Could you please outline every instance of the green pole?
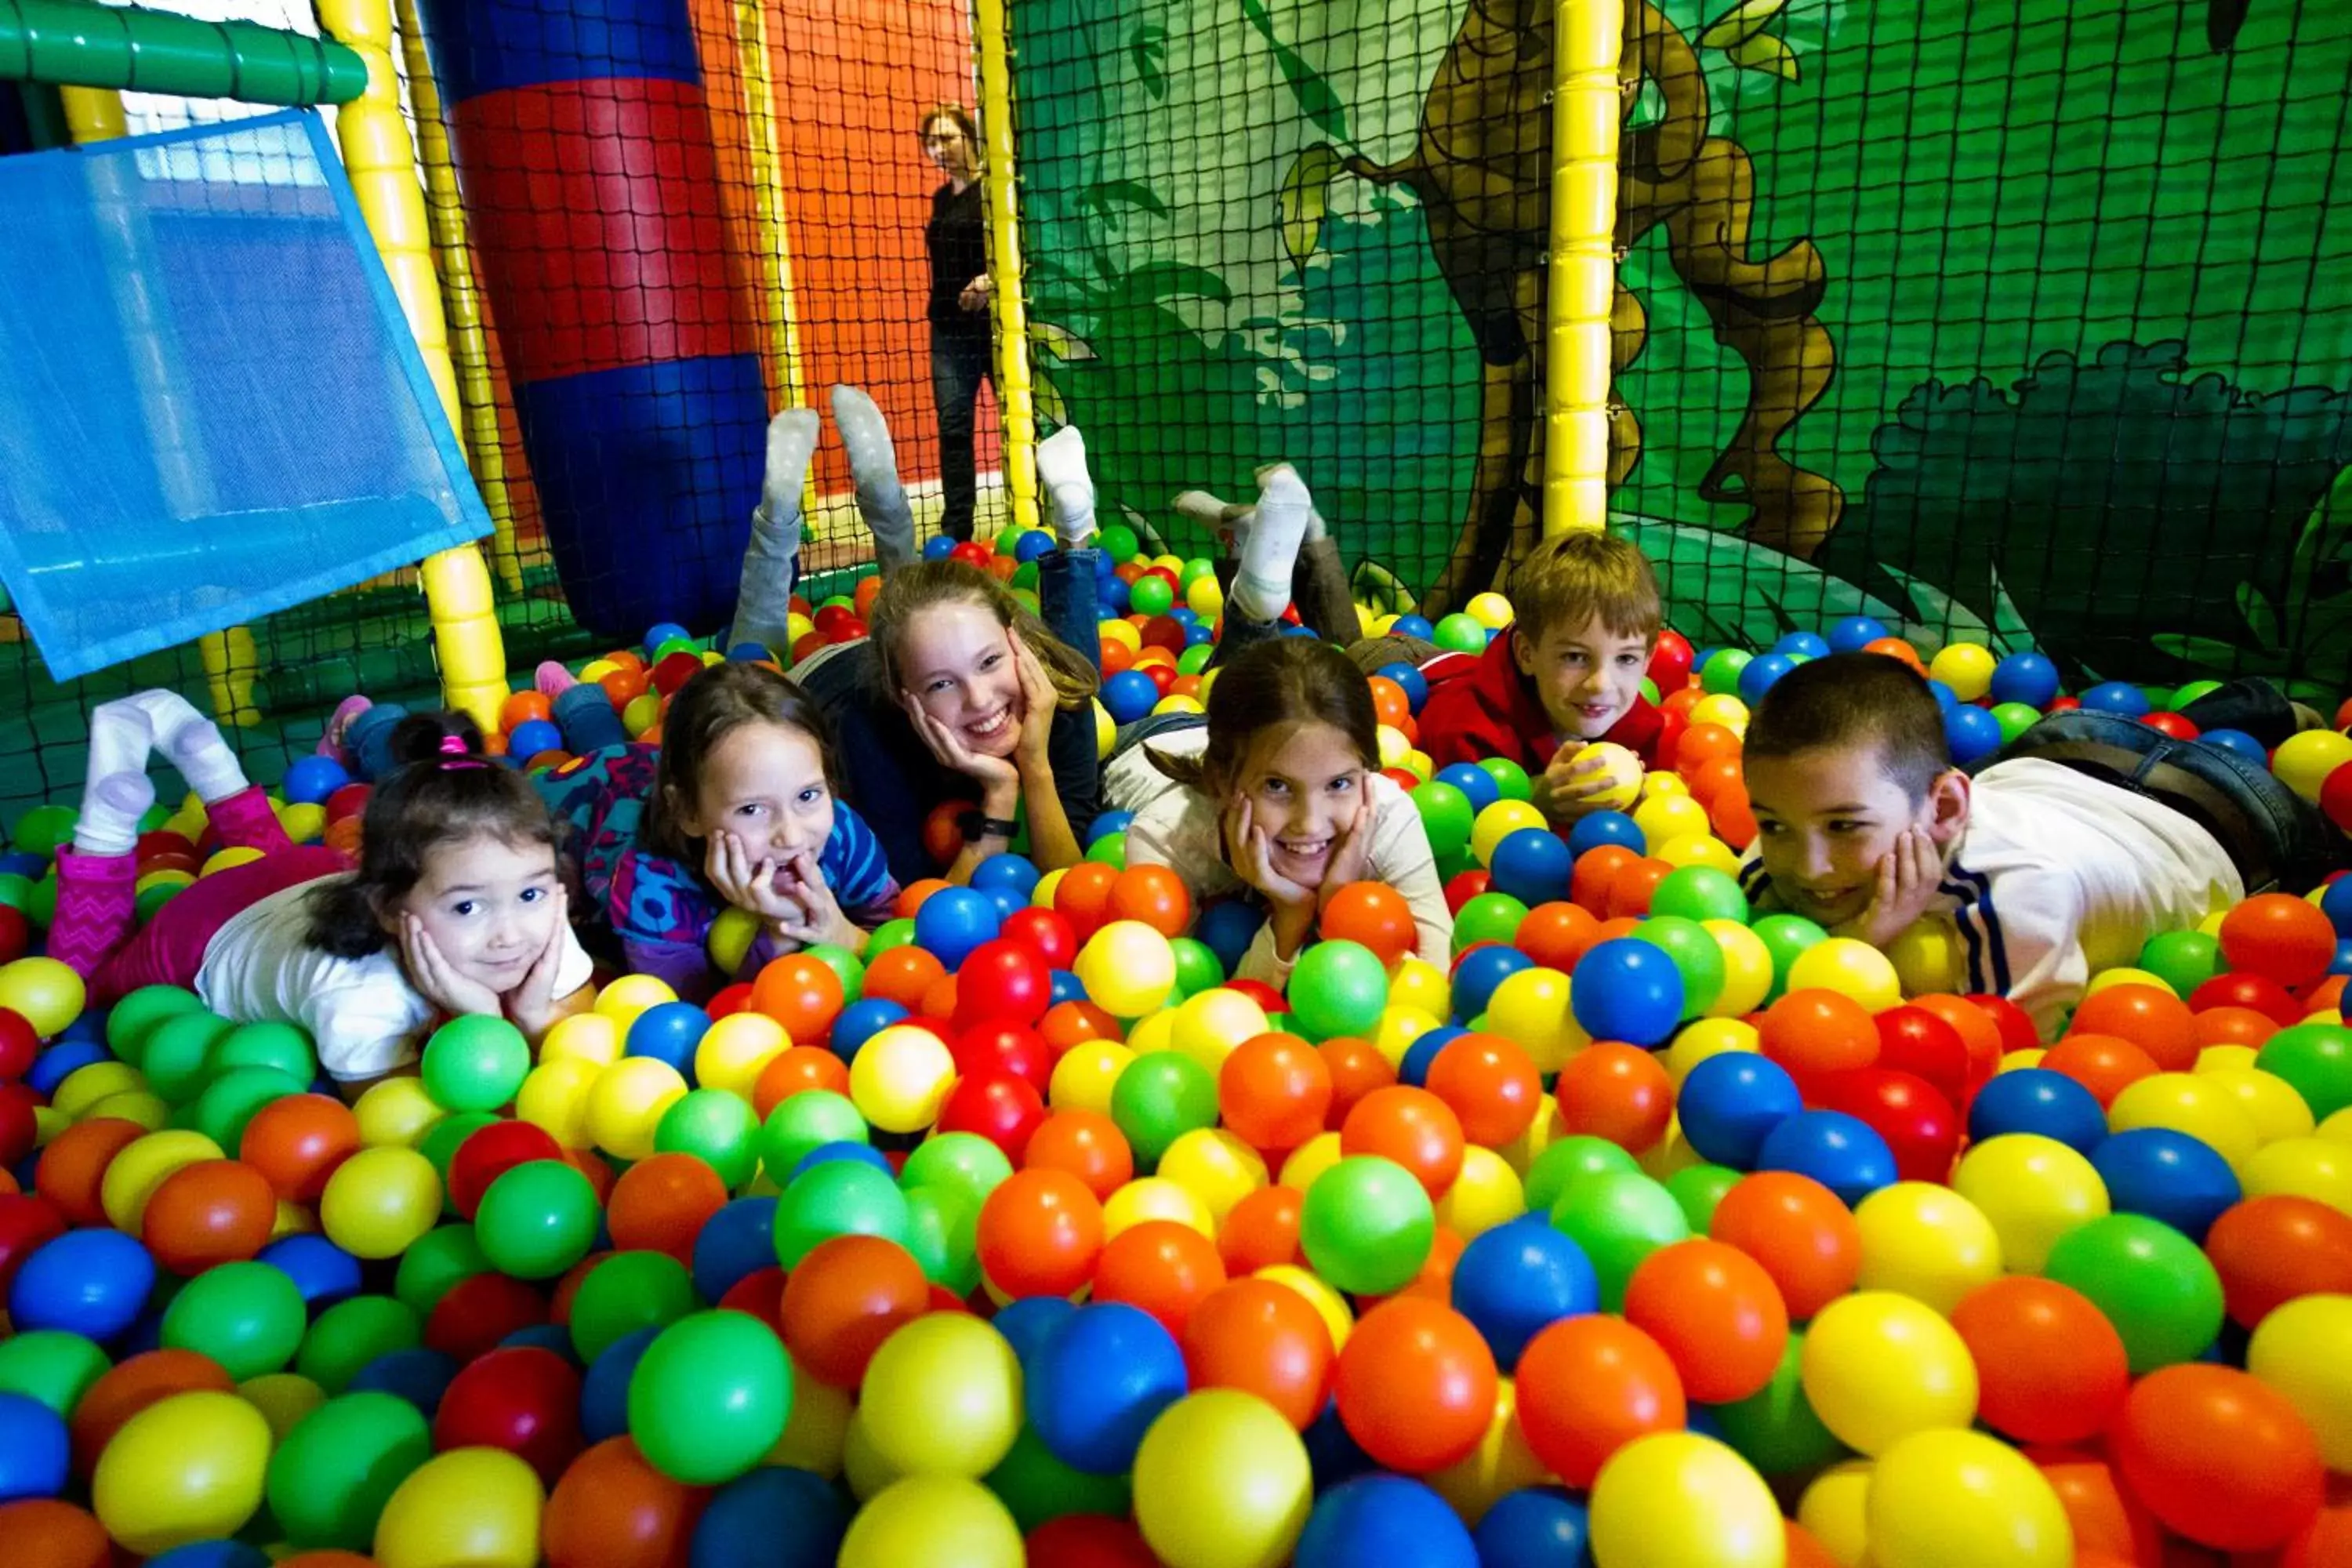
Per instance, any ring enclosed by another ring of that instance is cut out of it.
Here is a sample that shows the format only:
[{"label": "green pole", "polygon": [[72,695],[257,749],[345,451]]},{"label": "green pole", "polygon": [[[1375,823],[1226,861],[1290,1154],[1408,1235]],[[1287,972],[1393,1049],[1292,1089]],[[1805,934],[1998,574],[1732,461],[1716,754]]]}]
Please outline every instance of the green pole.
[{"label": "green pole", "polygon": [[339,43],[246,23],[212,23],[157,11],[96,5],[87,0],[0,0],[0,79],[64,86],[117,89],[282,106],[347,102],[366,88],[367,68],[358,54]]}]

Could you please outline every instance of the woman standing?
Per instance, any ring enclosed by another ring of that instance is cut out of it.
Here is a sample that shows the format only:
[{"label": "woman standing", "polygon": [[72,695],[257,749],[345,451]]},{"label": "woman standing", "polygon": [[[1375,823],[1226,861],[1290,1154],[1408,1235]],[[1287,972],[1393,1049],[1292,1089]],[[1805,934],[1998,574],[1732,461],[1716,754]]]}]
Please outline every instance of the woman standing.
[{"label": "woman standing", "polygon": [[926,235],[932,279],[928,308],[930,334],[932,380],[941,452],[942,532],[960,542],[972,537],[977,480],[974,450],[975,415],[981,381],[992,377],[990,303],[976,128],[968,114],[956,105],[941,104],[926,110],[919,132],[925,153],[948,177],[934,194]]}]

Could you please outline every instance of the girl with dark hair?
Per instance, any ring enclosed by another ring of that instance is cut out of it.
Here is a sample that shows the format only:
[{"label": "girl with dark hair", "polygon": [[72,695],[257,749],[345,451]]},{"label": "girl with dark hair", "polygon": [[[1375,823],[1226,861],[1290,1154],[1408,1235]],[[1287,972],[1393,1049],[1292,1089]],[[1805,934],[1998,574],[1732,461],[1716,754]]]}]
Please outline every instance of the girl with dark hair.
[{"label": "girl with dark hair", "polygon": [[1254,642],[1213,674],[1203,724],[1165,729],[1112,758],[1105,784],[1113,805],[1135,813],[1125,837],[1129,865],[1165,865],[1183,878],[1196,903],[1246,890],[1265,902],[1269,916],[1237,966],[1236,976],[1282,984],[1302,947],[1315,936],[1322,910],[1343,887],[1360,880],[1385,883],[1407,899],[1416,923],[1420,956],[1442,967],[1450,963],[1453,924],[1422,820],[1402,790],[1379,772],[1377,725],[1367,678],[1339,647],[1313,638],[1285,637]]},{"label": "girl with dark hair", "polygon": [[[539,781],[540,792],[571,832],[593,926],[612,932],[630,970],[658,976],[688,1000],[704,1000],[729,978],[751,976],[778,954],[824,942],[862,952],[867,931],[888,918],[898,892],[880,845],[862,816],[836,799],[834,755],[823,715],[798,686],[764,664],[731,660],[702,669],[679,688],[662,720],[660,746],[625,743],[585,755]],[[712,931],[730,908],[753,916],[758,929],[746,952],[725,959],[712,952]]]},{"label": "girl with dark hair", "polygon": [[[348,1094],[416,1060],[423,1038],[445,1016],[507,1016],[535,1042],[558,1020],[593,1005],[590,959],[569,931],[551,818],[528,782],[500,763],[482,757],[471,724],[452,715],[413,716],[399,721],[390,749],[397,768],[375,784],[366,805],[358,868],[330,847],[291,845],[260,788],[249,784],[220,731],[175,693],[155,689],[103,705],[92,713],[88,784],[72,846],[58,852],[59,897],[48,952],[84,977],[93,1001],[105,1005],[144,984],[192,987],[216,1014],[237,1022],[289,1022],[311,1032],[322,1068]],[[145,769],[151,751],[161,750],[199,795],[224,845],[259,851],[259,858],[210,874],[172,899],[135,937],[134,852],[141,818],[155,800]]]}]

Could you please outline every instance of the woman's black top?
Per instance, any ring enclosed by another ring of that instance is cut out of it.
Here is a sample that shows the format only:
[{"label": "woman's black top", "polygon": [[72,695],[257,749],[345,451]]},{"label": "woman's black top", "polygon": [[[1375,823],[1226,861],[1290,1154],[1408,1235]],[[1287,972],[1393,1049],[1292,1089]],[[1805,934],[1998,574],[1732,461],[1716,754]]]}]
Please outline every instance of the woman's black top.
[{"label": "woman's black top", "polygon": [[987,310],[964,311],[958,303],[964,288],[987,270],[982,184],[976,178],[959,194],[951,181],[936,190],[925,237],[933,277],[927,316],[934,323],[985,331],[988,320]]}]

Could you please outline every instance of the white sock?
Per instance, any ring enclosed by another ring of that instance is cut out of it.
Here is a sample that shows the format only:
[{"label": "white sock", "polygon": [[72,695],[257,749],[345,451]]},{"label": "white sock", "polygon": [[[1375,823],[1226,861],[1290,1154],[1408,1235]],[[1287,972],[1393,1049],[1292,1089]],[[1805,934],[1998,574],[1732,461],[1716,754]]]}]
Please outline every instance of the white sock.
[{"label": "white sock", "polygon": [[875,540],[877,561],[885,574],[915,558],[915,523],[895,460],[895,450],[886,421],[869,395],[858,388],[836,384],[830,393],[834,419],[850,459],[861,516]]},{"label": "white sock", "polygon": [[204,717],[187,700],[177,693],[159,689],[143,692],[130,700],[145,710],[153,728],[157,744],[203,801],[208,805],[246,789],[249,784],[237,757],[215,724]]},{"label": "white sock", "polygon": [[74,847],[87,856],[127,856],[135,850],[142,819],[154,802],[154,787],[142,773],[127,771],[94,778],[87,788],[74,830]]},{"label": "white sock", "polygon": [[814,409],[787,409],[778,413],[768,428],[762,500],[755,511],[742,566],[737,605],[729,634],[730,643],[757,642],[781,657],[788,651],[790,603],[803,531],[802,507],[803,487],[821,425]]},{"label": "white sock", "polygon": [[[1327,537],[1327,521],[1310,506],[1304,539],[1311,541]],[[1288,467],[1286,462],[1262,466],[1254,471],[1254,479],[1262,488],[1277,469]],[[1234,508],[1238,511],[1245,511],[1254,519],[1255,509]],[[1236,534],[1237,549],[1242,536]]]},{"label": "white sock", "polygon": [[1312,510],[1311,495],[1289,464],[1276,465],[1264,482],[1253,525],[1247,530],[1232,590],[1232,600],[1236,609],[1248,619],[1267,623],[1278,617],[1290,602],[1293,570]]},{"label": "white sock", "polygon": [[138,697],[129,697],[102,703],[90,711],[86,788],[94,788],[100,782],[118,773],[144,774],[155,740],[156,729],[146,707]]},{"label": "white sock", "polygon": [[1076,426],[1066,425],[1037,445],[1036,455],[1039,476],[1052,500],[1055,535],[1064,549],[1081,548],[1096,531],[1095,492],[1087,471],[1082,435]]}]

